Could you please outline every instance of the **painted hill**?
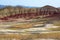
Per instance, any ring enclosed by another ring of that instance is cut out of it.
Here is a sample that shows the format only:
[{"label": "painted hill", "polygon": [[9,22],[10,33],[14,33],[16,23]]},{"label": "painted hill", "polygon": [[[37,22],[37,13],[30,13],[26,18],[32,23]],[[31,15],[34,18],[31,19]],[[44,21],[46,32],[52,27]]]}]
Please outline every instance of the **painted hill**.
[{"label": "painted hill", "polygon": [[14,19],[12,18],[17,19],[17,18],[30,19],[40,17],[41,18],[46,17],[50,17],[55,16],[60,14],[60,9],[58,8],[56,8],[52,6],[46,5],[46,6],[38,8],[36,7],[37,8],[34,7],[30,8],[19,6],[14,6],[16,7],[12,6],[7,6],[3,8],[0,9],[0,18],[1,20],[5,20]]}]

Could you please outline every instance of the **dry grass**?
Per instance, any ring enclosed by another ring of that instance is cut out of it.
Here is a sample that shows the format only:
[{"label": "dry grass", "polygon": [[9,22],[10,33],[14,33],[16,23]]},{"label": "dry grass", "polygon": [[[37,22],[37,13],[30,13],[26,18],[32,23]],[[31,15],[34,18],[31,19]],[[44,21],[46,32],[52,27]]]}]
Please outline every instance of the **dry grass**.
[{"label": "dry grass", "polygon": [[19,24],[15,24],[11,27],[13,27],[13,29],[18,29],[16,28],[20,29],[19,28],[23,29],[26,28],[30,28],[34,27],[34,25],[43,23],[41,22],[34,22],[32,23],[25,23]]},{"label": "dry grass", "polygon": [[12,38],[23,40],[33,39],[40,38],[51,38],[60,39],[60,33],[47,33],[39,34],[41,33],[36,33],[34,34],[29,34],[31,35],[25,34],[27,35],[17,34],[12,34],[0,35],[0,38],[6,38],[9,39],[7,38],[14,39]]},{"label": "dry grass", "polygon": [[60,26],[60,21],[54,21],[54,25],[56,26]]},{"label": "dry grass", "polygon": [[56,31],[60,31],[60,27],[56,28],[48,28],[48,30]]}]

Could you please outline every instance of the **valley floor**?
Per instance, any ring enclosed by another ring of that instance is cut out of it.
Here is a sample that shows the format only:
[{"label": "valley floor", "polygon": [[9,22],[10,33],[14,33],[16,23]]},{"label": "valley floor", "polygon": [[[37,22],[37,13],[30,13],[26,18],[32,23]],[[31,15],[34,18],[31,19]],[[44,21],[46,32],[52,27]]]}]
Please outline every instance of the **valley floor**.
[{"label": "valley floor", "polygon": [[[41,20],[36,21],[36,18],[33,22],[33,20],[29,20],[22,22],[17,21],[19,22],[8,22],[0,23],[0,39],[3,40],[60,40],[60,26],[56,26],[55,24],[49,23],[45,24],[46,20],[41,21]],[[60,23],[59,21],[58,25]]]}]

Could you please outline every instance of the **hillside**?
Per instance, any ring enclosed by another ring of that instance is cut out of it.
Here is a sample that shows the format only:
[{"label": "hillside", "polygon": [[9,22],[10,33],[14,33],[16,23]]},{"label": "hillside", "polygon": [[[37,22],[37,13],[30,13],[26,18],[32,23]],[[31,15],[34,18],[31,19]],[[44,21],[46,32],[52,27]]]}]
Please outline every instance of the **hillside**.
[{"label": "hillside", "polygon": [[38,8],[27,8],[19,6],[14,7],[12,6],[7,6],[3,8],[0,9],[0,20],[8,20],[12,18],[16,18],[14,19],[18,18],[22,18],[27,19],[25,18],[30,19],[40,17],[41,18],[46,17],[50,17],[55,16],[60,14],[60,9],[58,8],[53,7],[48,5],[46,5],[46,6]]}]

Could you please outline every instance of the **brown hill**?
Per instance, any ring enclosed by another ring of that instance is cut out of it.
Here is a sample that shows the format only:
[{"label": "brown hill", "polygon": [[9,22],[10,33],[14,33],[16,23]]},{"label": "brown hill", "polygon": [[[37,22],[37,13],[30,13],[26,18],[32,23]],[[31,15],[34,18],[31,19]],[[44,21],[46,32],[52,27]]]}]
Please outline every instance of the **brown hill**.
[{"label": "brown hill", "polygon": [[46,5],[46,6],[38,8],[26,8],[18,6],[14,7],[10,6],[8,6],[4,8],[0,9],[0,19],[3,20],[8,20],[12,18],[24,18],[27,19],[25,18],[31,19],[32,18],[43,17],[41,18],[45,17],[49,17],[56,16],[58,17],[58,14],[60,17],[60,9],[58,8],[53,7],[48,5]]}]

